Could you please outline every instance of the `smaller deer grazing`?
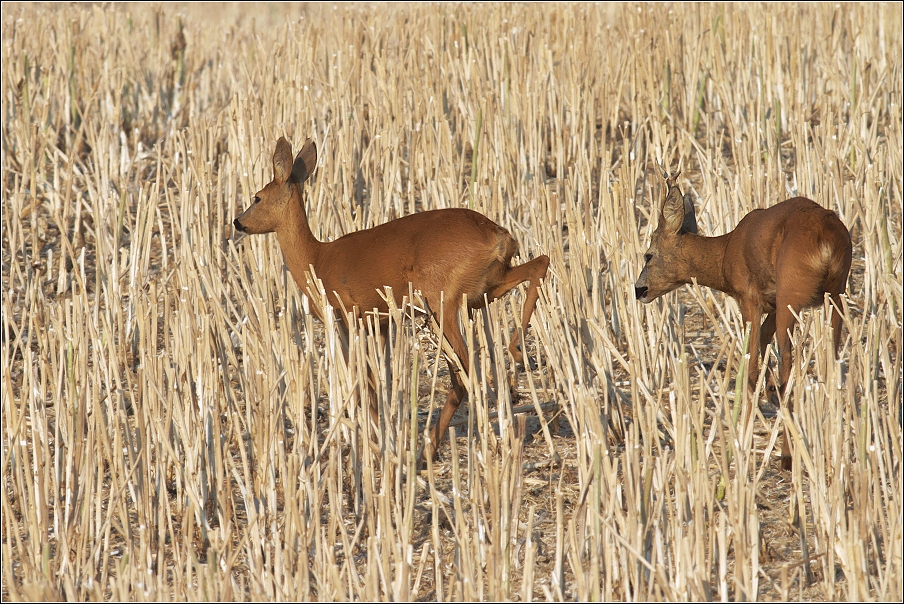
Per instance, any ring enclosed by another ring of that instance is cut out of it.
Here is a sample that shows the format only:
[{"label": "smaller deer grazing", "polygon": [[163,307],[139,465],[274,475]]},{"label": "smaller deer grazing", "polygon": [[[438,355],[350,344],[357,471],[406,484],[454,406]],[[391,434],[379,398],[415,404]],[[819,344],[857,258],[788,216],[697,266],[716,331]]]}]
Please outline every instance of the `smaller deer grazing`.
[{"label": "smaller deer grazing", "polygon": [[[698,236],[693,204],[683,198],[677,182],[680,172],[666,177],[667,189],[659,223],[644,257],[644,267],[635,284],[636,299],[646,304],[692,280],[732,296],[739,304],[743,320],[750,324],[750,347],[749,384],[752,390],[757,382],[759,361],[773,337],[777,333],[779,356],[779,396],[783,393],[791,371],[792,351],[790,332],[801,309],[821,305],[826,294],[830,294],[834,351],[838,354],[842,319],[841,295],[845,290],[852,259],[852,244],[849,231],[836,214],[803,197],[788,199],[769,208],[753,210],[742,219],[733,231],[718,237]],[[786,430],[782,450],[782,467],[790,470],[791,456]]]},{"label": "smaller deer grazing", "polygon": [[[469,309],[480,309],[527,280],[528,288],[521,315],[521,330],[526,331],[539,295],[538,286],[547,274],[549,259],[545,254],[519,266],[512,266],[511,261],[519,246],[508,231],[481,214],[468,209],[441,209],[412,214],[369,229],[350,233],[331,242],[317,241],[310,228],[304,204],[303,185],[316,168],[317,152],[313,141],[308,140],[293,161],[291,146],[284,138],[279,138],[273,157],[273,180],[254,196],[253,205],[234,220],[235,231],[250,234],[275,233],[289,269],[298,287],[307,295],[311,296],[307,276],[311,268],[322,283],[330,304],[336,309],[344,308],[357,316],[377,308],[385,316],[389,308],[381,295],[389,285],[399,307],[412,284],[414,291],[420,291],[432,311],[443,317],[443,333],[464,368],[468,372],[468,355],[459,325],[458,312],[464,296]],[[466,395],[466,387],[451,360],[447,359],[452,380],[452,388],[431,435],[431,446],[427,452],[433,458],[456,410]],[[509,349],[516,363],[524,363],[517,328],[510,339]]]}]

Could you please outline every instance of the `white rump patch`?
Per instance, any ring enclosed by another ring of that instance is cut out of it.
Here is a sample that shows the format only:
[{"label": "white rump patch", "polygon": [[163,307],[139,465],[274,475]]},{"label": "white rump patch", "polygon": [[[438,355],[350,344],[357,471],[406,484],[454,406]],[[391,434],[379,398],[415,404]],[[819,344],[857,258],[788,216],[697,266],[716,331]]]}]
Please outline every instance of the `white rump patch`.
[{"label": "white rump patch", "polygon": [[819,269],[825,269],[828,265],[832,257],[834,250],[831,244],[826,241],[822,241],[813,251],[811,255],[811,261],[814,268]]}]

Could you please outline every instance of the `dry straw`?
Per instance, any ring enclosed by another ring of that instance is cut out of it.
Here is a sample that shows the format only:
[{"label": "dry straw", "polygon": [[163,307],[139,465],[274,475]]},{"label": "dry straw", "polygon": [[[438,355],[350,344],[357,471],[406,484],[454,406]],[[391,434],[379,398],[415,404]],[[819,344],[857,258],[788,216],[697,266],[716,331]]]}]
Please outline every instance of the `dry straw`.
[{"label": "dry straw", "polygon": [[[216,600],[793,599],[902,600],[902,10],[900,4],[600,6],[579,5],[379,6],[60,6],[4,4],[2,19],[2,596],[12,600]],[[433,332],[405,308],[391,310],[392,338],[385,349],[375,345],[371,316],[353,328],[347,361],[334,326],[316,323],[286,269],[272,236],[232,242],[230,222],[271,177],[270,157],[281,134],[295,144],[314,137],[322,159],[306,198],[314,233],[323,240],[424,209],[469,206],[507,227],[521,243],[521,260],[547,253],[553,261],[526,341],[540,368],[515,373],[505,346],[523,291],[464,321],[472,368],[467,409],[437,463],[415,477],[414,457],[428,412],[441,403],[450,384]],[[746,212],[800,193],[837,212],[853,232],[854,253],[841,362],[833,360],[824,309],[805,313],[795,333],[794,415],[765,413],[738,383],[745,329],[733,301],[705,288],[687,287],[648,307],[635,302],[632,288],[662,197],[657,164],[681,169],[705,235],[727,233]],[[775,442],[786,425],[793,435],[794,471],[780,472]],[[369,373],[375,374],[380,425],[371,425],[364,398]]]}]

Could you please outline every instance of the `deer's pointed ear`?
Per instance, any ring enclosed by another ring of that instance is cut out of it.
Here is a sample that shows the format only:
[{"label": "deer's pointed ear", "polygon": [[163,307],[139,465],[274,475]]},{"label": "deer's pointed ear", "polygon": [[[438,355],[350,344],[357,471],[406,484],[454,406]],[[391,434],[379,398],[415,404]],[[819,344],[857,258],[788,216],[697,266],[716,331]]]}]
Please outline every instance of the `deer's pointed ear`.
[{"label": "deer's pointed ear", "polygon": [[296,157],[292,171],[292,177],[294,182],[303,183],[308,179],[316,168],[317,158],[317,152],[315,143],[309,138],[303,146]]},{"label": "deer's pointed ear", "polygon": [[697,234],[698,230],[696,220],[694,204],[689,193],[684,196],[684,208],[685,214],[681,229],[682,232]]},{"label": "deer's pointed ear", "polygon": [[[674,179],[678,179],[676,175],[667,179],[670,184],[662,209],[662,213],[659,226],[667,232],[676,234],[682,231],[685,221],[686,209],[685,202],[681,194],[680,189],[676,186],[670,186]],[[693,218],[695,225],[695,218]]]},{"label": "deer's pointed ear", "polygon": [[277,142],[275,151],[273,157],[273,165],[274,181],[281,183],[286,182],[292,173],[292,164],[291,145],[285,138],[281,137]]}]

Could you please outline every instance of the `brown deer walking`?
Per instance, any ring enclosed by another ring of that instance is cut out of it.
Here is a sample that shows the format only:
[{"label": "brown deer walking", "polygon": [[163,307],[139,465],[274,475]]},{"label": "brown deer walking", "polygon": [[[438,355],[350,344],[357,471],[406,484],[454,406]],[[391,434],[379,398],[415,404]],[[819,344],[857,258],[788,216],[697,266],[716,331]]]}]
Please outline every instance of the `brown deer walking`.
[{"label": "brown deer walking", "polygon": [[[791,371],[792,351],[790,332],[801,309],[821,305],[826,294],[830,294],[834,352],[838,353],[841,331],[841,295],[845,290],[852,259],[852,244],[849,231],[836,214],[803,197],[788,199],[769,208],[753,210],[742,219],[733,231],[718,237],[698,236],[693,203],[685,201],[677,184],[679,172],[670,177],[666,174],[667,189],[659,223],[644,257],[644,267],[635,284],[637,300],[647,303],[693,280],[732,296],[739,304],[743,320],[750,324],[750,389],[755,388],[759,362],[773,336],[777,334],[779,357],[779,397],[783,393]],[[782,450],[782,467],[790,470],[791,456],[786,430]]]},{"label": "brown deer walking", "polygon": [[[287,265],[298,287],[307,295],[311,295],[307,275],[310,267],[321,281],[330,303],[336,309],[343,308],[357,315],[376,309],[387,313],[387,304],[380,294],[390,286],[398,306],[409,291],[409,282],[422,295],[431,309],[443,318],[443,333],[464,368],[468,372],[468,356],[458,319],[458,312],[464,295],[469,309],[480,309],[527,280],[528,290],[522,311],[521,330],[525,332],[539,296],[538,286],[547,273],[549,258],[543,255],[519,266],[510,264],[519,246],[509,232],[481,214],[468,209],[441,209],[412,214],[369,229],[353,232],[331,242],[317,241],[310,228],[304,204],[303,185],[315,169],[317,157],[315,144],[309,138],[293,161],[291,145],[281,136],[273,156],[273,180],[255,195],[252,206],[234,220],[235,230],[249,234],[275,233]],[[451,360],[447,359],[452,380],[452,388],[431,434],[431,445],[426,452],[433,458],[453,416],[466,394],[466,387]],[[524,364],[517,328],[510,339],[509,349],[516,362]]]}]

